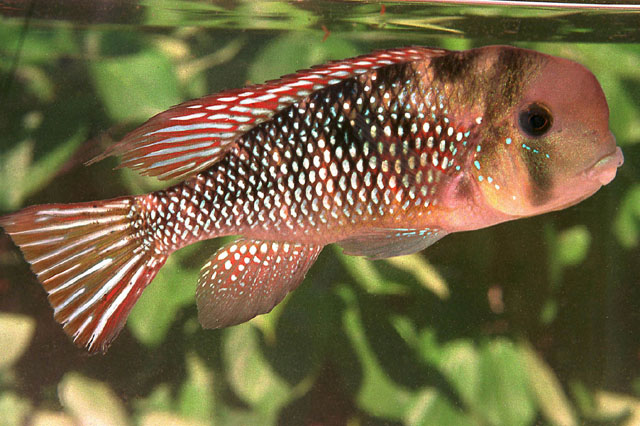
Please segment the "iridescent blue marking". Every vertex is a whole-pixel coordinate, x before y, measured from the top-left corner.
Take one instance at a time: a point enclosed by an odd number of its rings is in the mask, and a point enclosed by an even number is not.
[[[480,169],[480,164],[478,160],[476,160],[474,161],[474,165],[479,171]]]
[[[506,142],[507,145],[510,145],[512,143],[512,139],[510,138],[506,138],[505,142]]]

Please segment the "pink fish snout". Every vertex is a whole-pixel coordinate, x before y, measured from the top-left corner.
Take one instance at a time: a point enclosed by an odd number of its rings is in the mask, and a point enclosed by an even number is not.
[[[615,178],[618,167],[622,166],[624,159],[623,153],[620,148],[616,146],[615,151],[606,155],[596,162],[587,172],[587,177],[591,180],[598,181],[601,185],[605,185],[611,182]]]

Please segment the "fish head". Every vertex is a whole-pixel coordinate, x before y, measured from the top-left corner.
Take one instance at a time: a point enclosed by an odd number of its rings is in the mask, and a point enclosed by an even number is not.
[[[511,218],[530,216],[571,206],[590,196],[613,179],[623,162],[623,156],[609,127],[609,110],[603,90],[593,74],[583,66],[572,61],[518,48],[519,53],[526,56],[526,63],[534,64],[532,72],[522,74],[523,78],[496,82],[504,86],[497,89],[510,93],[512,98],[507,108],[481,125],[486,128],[483,141],[470,168],[484,200],[494,209]],[[501,99],[498,95],[493,111],[499,111]],[[515,90],[508,84],[522,84]]]

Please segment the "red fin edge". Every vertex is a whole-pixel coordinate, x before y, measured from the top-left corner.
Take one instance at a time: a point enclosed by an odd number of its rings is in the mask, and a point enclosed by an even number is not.
[[[135,228],[133,219],[137,206],[135,197],[125,197],[111,200],[85,203],[40,205],[27,208],[19,212],[0,218],[0,224],[19,247],[48,294],[49,301],[54,310],[54,317],[78,346],[87,348],[90,353],[105,352],[125,324],[127,316],[143,290],[153,278],[166,259],[163,254],[144,248],[142,234]]]

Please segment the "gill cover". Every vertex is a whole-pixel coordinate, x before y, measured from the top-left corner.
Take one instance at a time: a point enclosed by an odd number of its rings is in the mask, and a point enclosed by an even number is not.
[[[597,191],[604,183],[590,172],[600,160],[611,157],[609,167],[614,169],[621,164],[622,157],[609,130],[609,111],[603,91],[593,74],[578,63],[532,51],[520,50],[512,53],[521,57],[517,64],[522,66],[517,78],[506,80],[497,76],[493,80],[499,87],[493,90],[503,95],[488,99],[487,110],[494,115],[485,123],[483,149],[478,154],[472,171],[485,201],[494,209],[514,217],[529,216],[573,205]],[[506,106],[500,114],[498,104]]]

